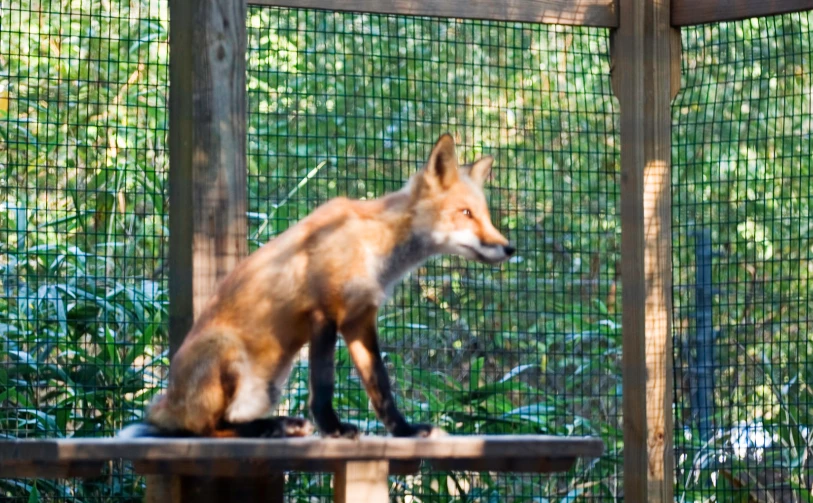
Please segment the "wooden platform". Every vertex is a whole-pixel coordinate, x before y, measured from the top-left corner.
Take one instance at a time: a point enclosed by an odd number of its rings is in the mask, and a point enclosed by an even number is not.
[[[365,501],[387,501],[387,474],[416,472],[422,461],[439,470],[541,473],[566,471],[580,458],[596,458],[603,453],[603,443],[597,438],[523,435],[519,436],[449,436],[427,439],[410,439],[368,436],[356,440],[309,438],[283,439],[69,439],[0,441],[0,478],[25,477],[49,478],[66,477],[92,477],[99,474],[105,462],[117,459],[132,461],[137,472],[148,475],[175,475],[205,477],[263,477],[285,471],[330,472],[337,474],[337,493],[365,494]]]

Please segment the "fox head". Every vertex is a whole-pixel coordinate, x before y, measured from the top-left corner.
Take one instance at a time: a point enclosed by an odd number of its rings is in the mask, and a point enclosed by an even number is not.
[[[487,156],[469,165],[459,166],[452,137],[445,133],[437,141],[424,168],[414,176],[410,183],[412,195],[412,218],[413,232],[429,240],[434,250],[438,253],[458,255],[485,263],[494,264],[507,260],[515,251],[508,241],[492,224],[483,188],[483,184],[492,169],[493,157]]]

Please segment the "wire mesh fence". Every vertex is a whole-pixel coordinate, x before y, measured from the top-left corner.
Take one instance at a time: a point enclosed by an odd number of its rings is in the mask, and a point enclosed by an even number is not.
[[[166,241],[166,170],[167,20],[166,3],[153,0],[104,2],[100,3],[25,0],[3,3],[0,30],[0,270],[0,437],[107,436],[139,415],[145,404],[162,383],[166,362],[166,284],[162,267]],[[130,496],[141,485],[131,472],[115,466],[105,479],[94,481],[0,480],[0,499],[7,501],[69,500],[86,501]]]
[[[813,13],[809,12],[687,28],[683,30],[683,88],[673,107],[673,199],[677,493],[682,501],[760,501],[797,502],[810,500],[813,471],[811,467],[811,376],[813,320],[811,222],[811,159],[813,140]]]
[[[517,260],[499,270],[447,258],[433,261],[401,286],[379,321],[388,361],[405,412],[414,420],[430,420],[458,433],[536,432],[603,435],[609,448],[606,458],[553,478],[428,473],[392,480],[398,499],[614,498],[619,494],[620,418],[620,335],[616,297],[618,252],[616,119],[609,87],[606,31],[542,26],[254,8],[249,13],[249,185],[253,246],[274,236],[320,202],[337,195],[367,198],[398,188],[420,164],[440,131],[455,131],[466,161],[486,152],[498,156],[497,169],[489,188],[496,223],[521,248]],[[3,196],[0,231],[3,269],[0,423],[5,437],[107,435],[138,416],[162,383],[166,366],[166,193],[167,4],[142,0],[82,5],[53,1],[27,1],[3,8],[0,36]],[[144,485],[128,471],[115,466],[107,478],[90,482],[1,480],[0,489],[8,501],[120,499],[136,498]],[[361,424],[366,432],[381,433],[344,352],[340,351],[338,406],[344,416]],[[326,478],[290,476],[288,495],[300,500],[330,493]],[[293,375],[286,408],[305,414],[305,360]]]
[[[601,435],[608,445],[606,458],[554,477],[422,472],[414,476],[393,478],[393,493],[398,501],[454,501],[471,497],[479,501],[608,500],[620,497],[620,307],[616,297],[616,265],[619,255],[617,116],[609,82],[608,31],[597,29],[256,7],[248,10],[248,36],[250,240],[254,249],[333,196],[372,198],[397,189],[423,164],[436,138],[445,130],[456,134],[461,161],[469,162],[488,152],[496,157],[493,179],[485,183],[495,224],[520,250],[511,262],[495,269],[453,257],[435,258],[400,285],[378,319],[382,345],[402,408],[410,420],[433,422],[454,433],[535,433]],[[345,351],[340,347],[336,396],[337,411],[369,433],[383,434]],[[288,494],[296,501],[315,501],[314,496],[331,494],[327,477],[298,476],[289,481]],[[286,407],[295,414],[306,414],[307,360],[303,358],[291,380]]]
[[[526,24],[253,7],[248,12],[248,133],[250,246],[254,249],[333,196],[373,198],[398,188],[421,165],[440,132],[455,133],[461,161],[489,153],[497,157],[493,178],[486,183],[494,223],[520,250],[513,261],[495,269],[452,257],[435,258],[400,284],[378,319],[383,348],[401,407],[410,419],[435,423],[454,433],[536,433],[601,435],[607,446],[606,456],[554,477],[422,472],[391,479],[396,501],[555,501],[621,499],[621,418],[617,111],[609,80],[609,35],[606,30]],[[52,0],[23,0],[0,7],[0,282],[0,436],[105,436],[137,417],[164,381],[166,366],[166,256],[167,3],[162,0],[112,1],[90,4]],[[811,67],[811,12],[683,29],[683,88],[674,106],[673,191],[677,495],[683,501],[804,501],[811,488],[809,387],[811,308],[810,175],[813,78]],[[136,499],[144,486],[126,467],[113,466],[106,478],[94,481],[0,480],[0,498],[13,502],[40,499],[70,501]],[[339,413],[372,434],[383,434],[343,348],[339,349],[336,403]],[[329,498],[329,478],[291,474],[286,491],[292,502]],[[303,357],[292,376],[284,406],[290,413],[307,414],[307,360]]]

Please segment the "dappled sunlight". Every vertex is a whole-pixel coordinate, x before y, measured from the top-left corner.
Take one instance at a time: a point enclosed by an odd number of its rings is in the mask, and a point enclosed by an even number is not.
[[[808,410],[810,373],[813,294],[811,251],[805,231],[810,225],[810,124],[812,119],[811,16],[809,12],[684,29],[684,85],[673,109],[674,128],[672,193],[673,199],[674,280],[676,457],[678,490],[686,501],[731,500],[745,496],[761,501],[793,501],[811,491],[809,469],[802,467],[811,454],[811,417]]]

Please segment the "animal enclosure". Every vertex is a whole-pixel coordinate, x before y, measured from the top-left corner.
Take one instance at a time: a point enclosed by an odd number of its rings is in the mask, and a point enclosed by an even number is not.
[[[422,165],[437,136],[445,130],[458,131],[458,153],[466,163],[488,152],[497,157],[493,178],[486,183],[495,223],[523,253],[497,269],[452,257],[433,259],[399,286],[378,320],[382,343],[406,417],[430,422],[459,433],[548,433],[596,435],[605,427],[610,446],[619,443],[620,422],[618,309],[613,285],[618,257],[617,154],[613,101],[609,84],[607,30],[539,25],[252,7],[248,16],[248,137],[250,237],[258,246],[333,196],[372,198],[397,189]],[[606,459],[597,466],[580,466],[575,474],[559,477],[504,476],[491,481],[452,474],[425,473],[396,483],[398,493],[419,498],[459,496],[462,491],[489,497],[513,492],[519,500],[570,491],[574,479],[602,486],[601,474],[613,469]],[[338,414],[358,421],[365,432],[382,434],[360,382],[355,379],[347,353],[340,345],[337,387]],[[307,374],[304,359],[291,382],[289,407],[298,414],[306,414]],[[314,490],[312,480],[301,480],[302,497]],[[617,489],[610,484],[594,492],[610,496]]]
[[[813,250],[809,232],[811,221],[811,158],[813,143],[813,16],[808,12],[684,29],[683,88],[673,105],[673,172],[674,300],[677,488],[689,501],[715,495],[721,501],[737,500],[747,494],[759,501],[802,501],[810,492],[811,467],[805,462],[811,450],[809,399],[813,295]],[[714,472],[722,479],[713,484]]]
[[[612,85],[611,28],[251,6],[247,14],[247,213],[249,250],[254,250],[331,197],[373,198],[398,188],[422,164],[440,132],[453,132],[462,162],[491,152],[496,159],[493,178],[485,183],[495,224],[519,249],[514,260],[494,268],[451,257],[433,259],[400,284],[378,319],[383,349],[401,408],[410,420],[434,422],[453,433],[591,435],[604,439],[604,457],[553,476],[423,471],[391,478],[391,497],[398,501],[610,501],[624,498],[622,270],[622,183],[620,106]],[[0,300],[0,434],[11,437],[110,436],[125,423],[140,419],[144,406],[164,386],[168,361],[169,112],[169,6],[162,0],[99,3],[26,0],[3,6],[0,15],[0,193],[0,239],[3,294]],[[682,28],[682,86],[672,104],[672,224],[674,372],[675,495],[682,501],[806,501],[811,492],[809,390],[812,274],[810,165],[813,119],[812,14],[804,12]],[[102,480],[0,479],[0,494],[7,500],[109,501],[139,498],[145,484],[127,465],[114,463]],[[340,415],[370,434],[383,434],[343,347],[339,345],[335,402]],[[291,501],[330,500],[330,477],[289,473],[285,492]],[[295,366],[282,407],[289,414],[307,415],[307,357]]]

